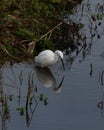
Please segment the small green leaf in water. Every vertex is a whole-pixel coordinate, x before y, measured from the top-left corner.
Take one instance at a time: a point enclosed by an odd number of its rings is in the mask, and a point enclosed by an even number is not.
[[[9,107],[7,105],[5,108],[5,115],[6,119],[9,119],[10,113]]]
[[[39,97],[39,100],[42,101],[43,101],[44,96],[45,95],[41,93]]]
[[[44,100],[44,105],[47,105],[48,103],[48,98],[46,96]]]
[[[10,101],[14,100],[13,99],[13,95],[10,95],[9,98]]]
[[[23,116],[25,111],[25,108],[21,107],[17,108],[17,109],[19,112],[21,116]]]
[[[32,105],[33,96],[31,96],[30,99],[30,104]]]

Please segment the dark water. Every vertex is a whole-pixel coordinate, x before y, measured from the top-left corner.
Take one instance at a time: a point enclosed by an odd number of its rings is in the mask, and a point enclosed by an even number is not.
[[[85,1],[76,9],[81,11],[76,13],[75,16],[72,16],[72,19],[78,22],[82,22],[86,25],[79,32],[86,36],[86,40],[87,48],[83,50],[83,48],[76,57],[75,51],[69,55],[65,55],[64,61],[65,65],[65,72],[62,68],[60,62],[56,65],[53,66],[49,69],[43,69],[35,67],[33,61],[29,61],[18,63],[11,64],[10,62],[6,62],[1,68],[1,76],[0,89],[1,93],[0,104],[0,129],[7,130],[34,130],[32,129],[41,130],[103,130],[104,128],[103,106],[104,96],[103,76],[104,66],[104,34],[103,36],[104,30],[103,25],[104,21],[103,17],[95,21],[91,19],[89,21],[90,15],[98,13],[103,16],[103,10],[101,10],[103,4],[103,0],[97,1],[99,2],[93,1]],[[71,63],[70,57],[74,58]],[[81,7],[85,7],[83,11],[79,10],[83,8]],[[88,12],[88,8],[92,7]],[[98,28],[95,31],[95,26]],[[100,21],[102,24],[98,25]],[[95,7],[97,8],[95,11]],[[95,34],[95,36],[92,35]]]

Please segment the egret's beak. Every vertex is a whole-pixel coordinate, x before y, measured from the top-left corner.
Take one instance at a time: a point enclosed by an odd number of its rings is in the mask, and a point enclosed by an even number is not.
[[[65,71],[65,68],[64,63],[62,58],[60,58],[62,63],[63,68]]]

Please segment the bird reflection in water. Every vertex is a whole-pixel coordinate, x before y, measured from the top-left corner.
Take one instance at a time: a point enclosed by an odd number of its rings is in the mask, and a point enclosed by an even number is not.
[[[52,87],[54,91],[58,93],[61,92],[62,86],[64,79],[64,75],[62,78],[58,86],[57,83],[57,82],[54,76],[49,68],[42,68],[38,66],[35,66],[36,70],[36,72],[38,79],[42,84],[43,86],[47,88]]]

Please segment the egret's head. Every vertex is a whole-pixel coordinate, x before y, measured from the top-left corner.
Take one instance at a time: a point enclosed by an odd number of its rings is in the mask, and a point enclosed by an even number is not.
[[[65,69],[63,59],[64,57],[63,52],[59,50],[57,50],[56,49],[55,54],[59,55],[58,56],[61,60],[64,71]]]
[[[55,52],[63,61],[63,56],[64,58],[63,53],[63,52],[59,50],[56,50]]]

